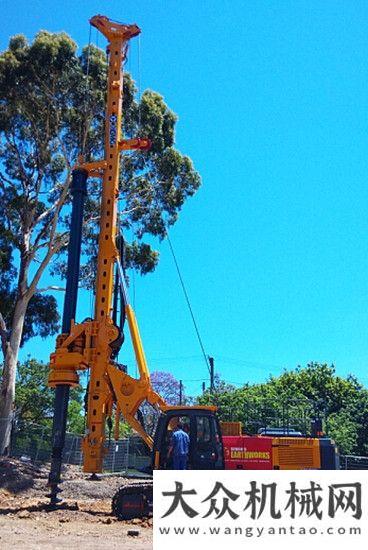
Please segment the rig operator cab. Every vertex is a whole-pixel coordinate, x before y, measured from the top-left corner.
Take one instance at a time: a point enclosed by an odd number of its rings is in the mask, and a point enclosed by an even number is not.
[[[220,425],[216,416],[216,407],[199,407],[167,407],[160,415],[155,433],[152,458],[153,464],[153,469],[172,469],[172,459],[168,454],[172,434],[179,422],[183,425],[183,429],[188,433],[190,442],[188,458],[188,468],[201,470],[224,469],[224,456]]]

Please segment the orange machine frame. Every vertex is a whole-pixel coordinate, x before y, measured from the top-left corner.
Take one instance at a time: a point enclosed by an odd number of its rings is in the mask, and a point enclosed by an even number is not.
[[[152,440],[135,417],[138,407],[145,401],[164,409],[166,403],[152,388],[137,324],[132,308],[127,303],[125,309],[139,371],[139,379],[134,379],[117,368],[111,358],[112,351],[110,344],[119,337],[119,330],[112,321],[113,269],[118,257],[116,242],[117,201],[119,192],[120,151],[132,149],[144,150],[150,147],[149,139],[121,139],[123,76],[123,62],[125,58],[128,40],[140,33],[138,25],[126,25],[114,23],[105,16],[97,15],[89,21],[108,39],[108,51],[109,55],[107,101],[105,132],[105,157],[102,161],[90,163],[80,162],[80,167],[94,177],[103,177],[97,265],[96,296],[94,319],[76,325],[72,320],[69,334],[63,334],[58,337],[55,352],[51,354],[50,363],[49,386],[54,387],[65,384],[75,386],[79,383],[78,371],[90,368],[87,421],[87,433],[83,440],[84,471],[94,473],[101,472],[105,453],[105,427],[107,415],[111,417],[115,403],[115,437],[118,437],[121,414],[152,448]]]

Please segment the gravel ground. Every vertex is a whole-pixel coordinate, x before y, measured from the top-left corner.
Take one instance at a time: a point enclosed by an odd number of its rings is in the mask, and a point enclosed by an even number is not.
[[[122,485],[131,482],[125,478],[115,477],[104,477],[99,481],[91,481],[75,466],[68,466],[63,473],[62,496],[63,502],[59,509],[51,511],[48,508],[47,489],[46,485],[48,473],[47,466],[36,467],[31,464],[12,459],[2,459],[0,463],[0,548],[16,550],[21,549],[58,549],[71,548],[76,543],[93,550],[102,548],[132,550],[152,550],[152,519],[134,520],[127,522],[118,521],[111,514],[111,499],[116,490]],[[133,536],[127,533],[133,530]]]

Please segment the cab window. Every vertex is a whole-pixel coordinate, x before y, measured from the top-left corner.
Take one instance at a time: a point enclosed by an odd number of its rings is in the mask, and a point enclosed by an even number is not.
[[[169,447],[171,441],[171,437],[176,428],[179,422],[183,425],[183,430],[190,435],[190,420],[188,416],[176,416],[171,418],[167,426],[166,437],[166,443]]]
[[[198,448],[205,449],[211,441],[211,430],[210,421],[209,417],[205,416],[197,416],[197,442]]]

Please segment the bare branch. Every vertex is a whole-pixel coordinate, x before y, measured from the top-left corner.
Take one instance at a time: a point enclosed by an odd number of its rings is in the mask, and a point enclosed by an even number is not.
[[[124,216],[130,214],[138,210],[143,210],[145,207],[141,205],[137,205],[137,206],[127,210],[123,210],[118,213],[122,216]]]
[[[51,291],[49,290],[56,291],[60,291],[65,292],[66,290],[66,288],[57,286],[55,285],[51,285],[44,288],[38,288],[36,289],[36,293],[41,293]]]
[[[98,221],[100,219],[100,215],[96,216],[92,216],[85,221],[85,225],[87,225],[94,222]]]
[[[57,138],[57,142],[58,141],[64,156],[65,161],[67,166],[67,169],[70,173],[72,167],[70,161],[68,157],[68,154],[64,143],[58,134]]]
[[[39,230],[39,232],[34,239],[30,253],[32,254],[32,257],[34,257],[38,250],[49,246],[49,240],[45,242],[40,242],[44,239],[46,239],[50,229],[49,224],[45,223],[43,227]]]
[[[7,347],[8,341],[8,337],[6,323],[0,311],[0,331],[1,345],[4,358],[5,358]]]
[[[41,214],[40,215],[35,221],[34,225],[36,226],[37,225],[44,220],[47,216],[51,214],[54,209],[58,206],[59,200],[58,198],[50,207]]]
[[[39,195],[50,195],[56,191],[57,189],[62,187],[64,185],[59,182],[57,182],[55,186],[52,187],[52,188],[45,191],[41,191],[40,190]]]
[[[48,241],[37,244],[33,244],[30,251],[30,254],[33,260],[34,261],[38,261],[36,262],[40,263],[36,256],[37,252],[43,248],[47,248],[49,246],[49,242]],[[45,232],[43,227],[42,233],[42,237],[41,234],[37,235],[38,242],[40,240],[39,237],[41,237],[41,238],[46,235],[47,231],[45,229]]]
[[[5,183],[6,183],[11,186],[15,188],[17,186],[15,186],[13,181],[5,177],[3,173],[0,172],[0,180],[1,180]]]
[[[26,293],[30,299],[35,293],[38,284],[40,279],[53,256],[67,243],[67,239],[61,239],[55,242],[54,238],[49,244],[48,250],[40,264]]]
[[[29,254],[34,258],[38,250],[47,247],[48,249],[47,256],[52,247],[53,247],[57,226],[59,219],[60,212],[65,202],[70,184],[70,171],[68,171],[65,182],[63,186],[59,197],[51,207],[46,211],[49,215],[53,210],[53,214],[51,222],[51,228],[49,224],[45,224],[43,228],[39,232],[35,238]],[[41,241],[49,234],[48,242],[42,244]],[[68,234],[64,233],[61,238]],[[38,218],[39,220],[42,215]]]
[[[43,180],[44,175],[44,171],[38,166],[37,170],[38,172],[37,179],[36,177],[35,192],[35,197],[38,198],[41,187]],[[37,156],[37,163],[39,166],[38,154]]]

